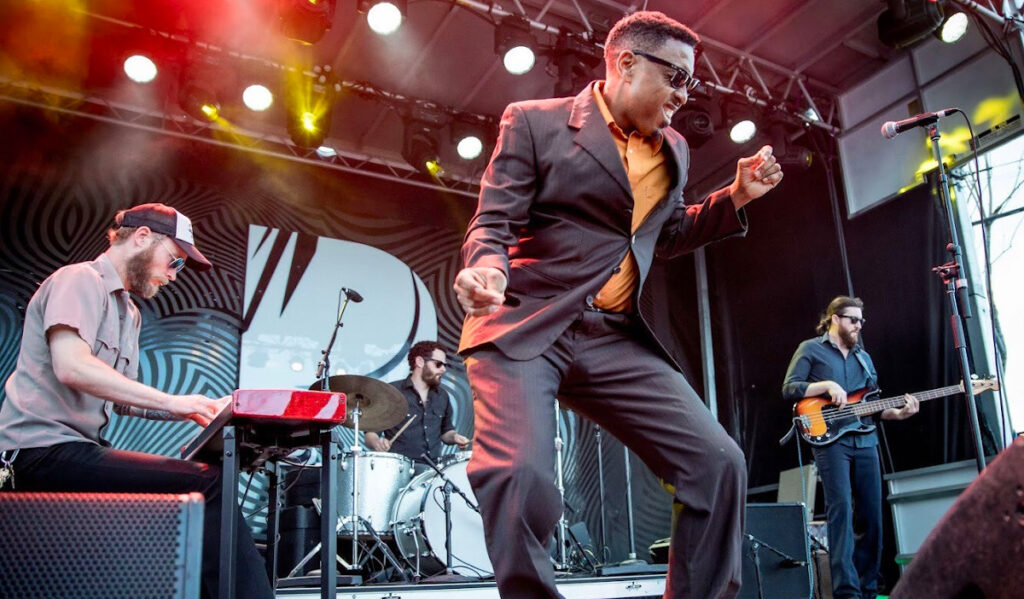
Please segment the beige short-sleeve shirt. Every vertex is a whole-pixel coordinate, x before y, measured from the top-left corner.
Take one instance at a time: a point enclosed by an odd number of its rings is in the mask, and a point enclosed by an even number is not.
[[[102,433],[109,420],[112,402],[67,387],[55,377],[46,333],[55,326],[62,325],[73,328],[92,349],[92,354],[125,376],[135,379],[138,373],[138,342],[141,318],[138,308],[131,299],[110,259],[104,253],[94,261],[63,266],[44,281],[28,303],[20,351],[15,369],[5,384],[6,398],[0,408],[0,450],[40,447],[75,441],[88,441],[103,445]]]

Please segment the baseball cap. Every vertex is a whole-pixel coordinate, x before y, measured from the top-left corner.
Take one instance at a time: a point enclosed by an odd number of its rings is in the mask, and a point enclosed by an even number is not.
[[[176,244],[186,253],[186,263],[189,268],[199,271],[205,271],[211,268],[212,264],[195,248],[191,219],[174,209],[161,203],[148,203],[136,206],[121,213],[120,227],[138,227],[145,226],[155,232],[163,234],[173,239]]]

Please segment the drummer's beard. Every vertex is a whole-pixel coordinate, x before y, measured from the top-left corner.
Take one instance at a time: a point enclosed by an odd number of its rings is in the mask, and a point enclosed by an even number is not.
[[[441,380],[443,374],[439,372],[431,373],[425,372],[421,374],[422,381],[427,384],[431,388],[436,388],[440,386]]]

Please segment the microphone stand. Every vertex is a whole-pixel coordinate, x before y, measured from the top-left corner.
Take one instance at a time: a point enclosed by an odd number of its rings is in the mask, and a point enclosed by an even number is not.
[[[937,122],[927,124],[928,134],[931,140],[934,158],[938,165],[940,195],[944,204],[950,242],[945,246],[951,261],[932,269],[942,280],[946,287],[946,293],[950,310],[950,323],[957,352],[967,410],[969,415],[973,441],[976,452],[976,464],[979,473],[985,468],[985,461],[980,429],[977,404],[971,389],[971,374],[967,351],[967,340],[962,318],[970,318],[968,282],[961,272],[961,251],[955,225],[953,208],[948,191],[948,182],[945,165],[942,159]]]
[[[754,573],[759,599],[764,599],[764,591],[761,576],[761,563],[759,555],[760,548],[765,548],[779,556],[782,560],[778,567],[794,568],[808,566],[806,561],[796,559],[777,548],[767,543],[748,533],[744,533],[744,537],[750,542],[752,556],[755,567]]]
[[[456,575],[453,568],[451,504],[451,496],[453,491],[459,495],[470,508],[479,513],[479,508],[452,480],[448,478],[427,453],[419,455],[437,474],[444,482],[442,489],[444,499],[443,504],[445,515],[445,527],[446,535],[445,539],[446,559],[445,574],[428,578],[432,582],[451,582],[473,580],[480,578],[475,577]]]
[[[346,293],[344,302],[341,304],[338,315],[326,348],[322,350],[322,357],[317,367],[316,377],[321,383],[321,390],[325,391],[329,391],[329,375],[330,361],[329,356],[337,337],[339,329],[344,326],[342,320],[344,312],[352,298]]]

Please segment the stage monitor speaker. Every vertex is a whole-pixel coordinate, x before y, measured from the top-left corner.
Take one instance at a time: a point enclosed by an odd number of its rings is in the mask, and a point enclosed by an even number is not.
[[[921,597],[932,599],[958,598],[1017,599],[1024,593],[1024,471],[1024,437],[1018,437],[1013,444],[995,459],[961,495],[932,531],[913,558],[891,595],[892,599],[911,599]]]
[[[738,599],[792,599],[811,596],[812,590],[808,557],[808,536],[804,505],[800,503],[747,504],[746,515],[746,528],[743,547],[743,560],[742,585]]]
[[[42,493],[0,493],[0,596],[24,599],[50,599],[58,597],[73,597],[81,599],[142,598],[198,598],[202,543],[203,496],[197,493],[182,495],[160,494]]]

